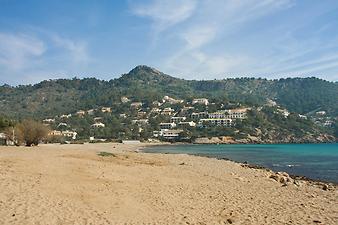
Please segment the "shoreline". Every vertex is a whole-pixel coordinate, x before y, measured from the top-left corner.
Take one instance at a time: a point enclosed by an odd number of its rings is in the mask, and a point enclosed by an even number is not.
[[[327,180],[315,179],[300,175],[288,173],[284,171],[275,171],[272,169],[268,167],[257,164],[247,163],[246,161],[242,162],[230,159],[231,158],[221,157],[215,157],[207,155],[200,154],[178,153],[173,153],[151,152],[145,152],[144,149],[147,148],[155,148],[158,146],[172,146],[172,144],[159,144],[157,145],[140,147],[139,151],[143,153],[150,154],[154,153],[157,154],[185,154],[189,156],[193,156],[209,158],[220,160],[228,161],[236,163],[242,166],[244,166],[255,169],[259,169],[268,171],[276,173],[281,172],[286,173],[292,178],[295,180],[299,180],[304,181],[315,184],[323,185],[324,184],[333,186],[338,189],[338,182],[326,181]],[[174,144],[174,146],[199,145],[219,145],[217,144],[191,144],[187,143],[185,144]],[[303,143],[306,144],[336,144],[334,143]],[[273,144],[267,143],[269,144],[262,144],[265,145],[275,145]],[[302,144],[300,143],[288,143],[291,144]],[[234,144],[223,144],[226,145],[232,145]],[[242,144],[244,145],[248,145],[248,143],[246,144]],[[285,143],[281,143],[282,146]],[[237,143],[234,145],[238,145]],[[254,145],[256,144],[251,144]]]

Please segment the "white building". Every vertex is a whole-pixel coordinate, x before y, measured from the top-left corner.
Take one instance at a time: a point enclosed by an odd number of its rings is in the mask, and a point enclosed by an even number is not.
[[[170,122],[174,123],[178,123],[186,120],[186,117],[171,117]]]
[[[91,109],[87,110],[88,115],[93,115],[95,113],[95,109]]]
[[[43,123],[50,123],[48,124],[53,123],[55,122],[55,119],[45,119],[44,118]]]
[[[178,126],[185,127],[195,127],[196,125],[196,123],[192,121],[188,121],[190,122],[180,122],[179,121]]]
[[[67,127],[68,127],[68,124],[66,123],[59,123],[57,127],[62,127],[60,126]]]
[[[102,107],[101,110],[101,112],[106,113],[110,113],[112,111],[111,107]]]
[[[326,111],[320,111],[316,112],[317,115],[322,116],[326,114]]]
[[[176,124],[174,123],[160,123],[159,125],[161,129],[172,129],[176,127]]]
[[[172,98],[168,96],[164,96],[164,99],[163,97],[162,102],[167,102],[171,104],[179,104],[185,102],[183,100],[179,100]]]
[[[193,99],[192,104],[195,104],[208,105],[209,103],[208,99],[204,98],[200,98],[196,99]]]
[[[247,111],[251,108],[237,108],[239,109],[235,109],[225,110],[226,115],[227,114],[225,118],[232,119],[245,119],[247,116]]]
[[[179,136],[181,132],[182,134],[183,130],[173,130],[167,129],[163,129],[160,131],[155,131],[153,132],[153,136],[157,138],[160,137],[161,137],[168,140],[177,139]]]
[[[106,125],[100,122],[99,123],[95,123],[91,125],[91,127],[96,128],[104,128],[105,126]]]
[[[204,126],[210,124],[216,126],[223,126],[230,127],[234,125],[232,119],[225,118],[222,118],[218,119],[200,119],[199,125],[200,125]]]
[[[124,96],[122,97],[121,98],[121,102],[124,103],[130,102],[130,99],[125,96]]]
[[[290,114],[288,110],[284,109],[277,109],[278,113],[282,114],[285,118],[289,116]]]
[[[172,115],[175,111],[175,110],[169,107],[170,108],[164,108],[161,113],[163,115],[168,115],[168,116]]]
[[[197,113],[193,112],[190,117],[195,120],[203,118],[208,118],[208,112],[201,112]]]
[[[303,119],[307,119],[307,116],[299,114],[299,116],[298,114],[299,118]]]
[[[149,119],[140,119],[136,120],[132,120],[132,124],[143,125],[147,125],[149,123],[148,120]]]
[[[60,118],[63,119],[72,117],[72,115],[70,114],[66,115],[61,115]]]
[[[75,140],[77,136],[77,132],[73,131],[62,131],[54,130],[52,131],[47,135],[52,136],[58,136],[69,137],[73,139],[74,140]]]
[[[219,112],[209,113],[208,114],[208,118],[211,119],[217,119],[226,118],[227,114],[226,116],[227,113],[224,111],[217,111]]]
[[[141,102],[134,102],[129,105],[133,108],[138,108],[142,107],[143,103]]]
[[[80,110],[76,112],[76,115],[79,116],[84,116],[86,112],[82,110]]]

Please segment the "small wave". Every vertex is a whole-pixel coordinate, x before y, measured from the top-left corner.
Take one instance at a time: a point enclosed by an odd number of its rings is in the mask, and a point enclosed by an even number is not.
[[[295,167],[301,166],[296,164],[295,165],[293,164],[287,164],[286,166],[290,168]]]

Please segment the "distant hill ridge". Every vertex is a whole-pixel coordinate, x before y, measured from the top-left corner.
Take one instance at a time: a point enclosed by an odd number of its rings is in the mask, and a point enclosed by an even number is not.
[[[338,116],[338,83],[315,78],[291,78],[275,80],[256,78],[229,78],[221,80],[211,80],[201,81],[180,79],[165,74],[151,67],[142,65],[134,68],[130,72],[110,81],[105,81],[94,78],[75,79],[63,79],[44,81],[34,85],[22,85],[15,87],[5,85],[0,87],[0,103],[1,113],[14,118],[32,117],[39,118],[73,112],[82,109],[88,109],[103,106],[112,106],[119,103],[122,96],[127,96],[134,101],[150,102],[162,99],[164,95],[187,100],[197,97],[202,97],[220,99],[226,101],[239,102],[245,105],[262,105],[269,99],[273,99],[279,104],[291,111],[303,114],[316,110],[325,110],[329,115]]]

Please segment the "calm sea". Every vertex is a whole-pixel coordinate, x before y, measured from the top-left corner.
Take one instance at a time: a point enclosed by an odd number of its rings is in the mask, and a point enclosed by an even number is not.
[[[239,162],[246,162],[253,164],[260,165],[271,169],[275,171],[284,171],[294,175],[305,176],[312,179],[320,180],[338,183],[338,143],[334,144],[267,144],[233,145],[175,145],[151,147],[144,149],[144,152],[169,153],[177,154],[181,153],[218,158],[227,158]]]

